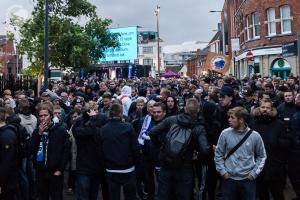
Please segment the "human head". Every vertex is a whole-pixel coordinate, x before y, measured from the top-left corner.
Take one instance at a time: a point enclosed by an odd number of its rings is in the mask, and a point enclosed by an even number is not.
[[[118,104],[119,103],[114,103],[110,108],[109,112],[109,116],[112,118],[121,118],[123,115],[123,109],[122,105]]]
[[[60,97],[64,103],[65,102],[68,100],[68,94],[65,92],[61,92]]]
[[[131,93],[132,98],[133,97],[137,95],[137,88],[133,87],[132,86]]]
[[[0,107],[0,123],[4,123],[6,120],[6,109],[2,107]]]
[[[272,101],[270,100],[266,100],[262,101],[260,106],[259,109],[261,114],[264,115],[270,115],[270,111],[271,112],[273,108]]]
[[[176,100],[173,96],[169,96],[169,98],[168,96],[166,100],[167,102],[167,109],[169,110],[170,109],[174,109],[174,108],[176,105]]]
[[[43,103],[39,105],[38,109],[39,119],[40,123],[47,124],[45,125],[49,125],[53,117],[53,107],[51,103]]]
[[[228,86],[225,86],[221,88],[219,95],[219,102],[222,107],[226,107],[230,105],[232,102],[234,96],[234,92],[232,88]]]
[[[284,101],[289,104],[293,104],[295,99],[294,92],[292,90],[288,90],[284,92]]]
[[[111,105],[112,99],[111,93],[107,92],[105,92],[102,96],[103,104],[105,107],[109,107]]]
[[[58,105],[54,105],[53,108],[53,116],[58,118],[61,119],[61,107]]]
[[[147,103],[147,112],[151,115],[153,115],[153,107],[156,102],[153,100],[149,100]]]
[[[186,104],[184,108],[185,113],[189,114],[193,117],[196,118],[198,115],[200,108],[200,106],[198,100],[195,98],[190,98],[186,100]]]
[[[171,91],[166,88],[162,88],[160,91],[160,96],[161,96],[163,101],[166,101],[166,98],[171,95]]]
[[[165,118],[166,112],[166,107],[164,103],[160,102],[156,102],[153,106],[153,112],[152,110],[153,116],[154,121],[159,121],[163,120],[164,116]]]
[[[144,108],[144,104],[145,104],[143,99],[142,98],[138,98],[136,101],[136,109],[138,110],[142,110],[143,106]]]
[[[267,94],[272,95],[274,92],[274,87],[272,83],[266,83],[264,88],[266,93],[269,93]]]
[[[26,99],[21,99],[18,104],[18,110],[20,114],[28,115],[31,114],[30,109],[30,105],[28,100]]]
[[[249,115],[248,111],[244,108],[240,106],[236,107],[235,107],[229,110],[228,113],[229,119],[228,119],[230,128],[239,129],[246,126],[245,125],[245,124],[249,117]]]
[[[77,109],[74,109],[70,111],[70,116],[71,122],[73,122],[81,116],[81,111]]]

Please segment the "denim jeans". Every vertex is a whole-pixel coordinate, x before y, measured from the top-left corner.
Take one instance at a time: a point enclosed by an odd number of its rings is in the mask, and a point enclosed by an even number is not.
[[[222,186],[223,200],[236,200],[240,199],[245,200],[255,200],[256,198],[256,184],[255,180],[243,179],[245,180],[235,180],[228,178],[230,179],[223,179]]]
[[[184,200],[189,200],[192,198],[193,184],[193,171],[192,167],[188,168],[171,169],[169,168],[162,167],[159,175],[158,186],[158,200],[169,200],[172,196],[176,196],[177,199]]]
[[[77,192],[78,200],[97,200],[100,183],[100,179],[98,176],[94,176],[80,175],[78,173],[77,178]]]
[[[123,186],[124,195],[124,199],[127,200],[136,200],[136,177],[135,172],[125,173],[110,173],[108,172],[106,176],[109,190],[109,194],[110,200],[120,200],[121,185],[122,186]]]

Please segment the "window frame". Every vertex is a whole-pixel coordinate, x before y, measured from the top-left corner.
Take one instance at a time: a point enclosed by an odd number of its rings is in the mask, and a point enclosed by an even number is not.
[[[252,16],[248,15],[246,17],[246,37],[247,41],[252,39],[253,37],[251,35],[251,17]]]
[[[254,12],[253,14],[252,12],[252,20],[253,30],[252,28],[253,32],[253,38],[255,39],[259,39],[260,37],[260,31],[261,33],[260,26],[260,16],[258,12]],[[259,23],[255,24],[255,18],[256,14],[258,18],[258,22]],[[258,32],[257,34],[256,28],[258,25]]]
[[[273,36],[277,35],[276,24],[276,9],[273,7],[271,7],[267,9],[267,15],[268,31],[268,36]],[[270,12],[271,10],[274,11],[274,18],[272,20],[271,22],[270,16]],[[274,24],[275,30],[275,32],[271,32],[271,24]]]
[[[288,5],[282,5],[284,6],[280,6],[280,14],[281,30],[281,34],[288,34],[292,33],[292,26],[291,11],[291,7]],[[284,8],[288,8],[289,10],[290,16],[286,18],[283,18],[283,10]],[[290,30],[288,31],[284,31],[284,20],[286,23],[286,21],[290,23]]]

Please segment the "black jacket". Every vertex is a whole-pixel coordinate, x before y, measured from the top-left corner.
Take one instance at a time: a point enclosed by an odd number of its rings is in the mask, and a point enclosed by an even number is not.
[[[104,159],[105,168],[112,170],[122,170],[130,168],[135,165],[136,157],[138,153],[137,142],[135,132],[133,127],[130,123],[124,122],[119,118],[114,119],[110,119],[108,123],[98,130],[96,140],[98,148],[98,152],[101,159]]]
[[[236,104],[233,100],[232,103],[227,107],[223,107],[219,105],[216,112],[216,118],[217,120],[220,124],[221,131],[225,129],[229,127],[228,116],[228,111],[236,106]],[[220,135],[221,132],[218,134]]]
[[[281,103],[277,108],[278,114],[278,118],[282,120],[284,120],[284,118],[289,118],[290,120],[297,111],[297,108],[295,104],[293,103],[289,104],[285,102]]]
[[[103,126],[107,121],[107,117],[103,114],[99,114],[95,116],[88,119],[88,121],[80,117],[75,123],[72,130],[76,141],[77,147],[77,152],[76,167],[77,173],[84,175],[96,175],[100,173],[101,161],[96,155],[97,150],[97,146],[95,140],[97,129]]]
[[[200,155],[206,155],[210,152],[210,147],[208,143],[205,129],[203,125],[202,126],[203,122],[201,119],[194,120],[189,114],[184,113],[182,114],[170,117],[167,118],[152,129],[150,131],[149,135],[154,144],[160,145],[164,143],[165,137],[168,132],[174,123],[184,127],[190,127],[192,130],[192,135],[193,137],[187,149],[185,157],[184,162],[181,166],[190,166],[192,165],[192,161],[194,149],[199,151]],[[163,152],[163,148],[160,153],[162,156]],[[160,163],[163,165],[164,167],[164,163]]]
[[[300,155],[300,110],[299,111],[295,113],[291,119],[290,126],[291,124],[291,131],[290,131],[292,139],[292,147],[291,145],[292,150],[298,152],[298,155]],[[300,156],[298,158],[300,162]]]
[[[13,187],[16,185],[17,181],[17,137],[15,133],[12,129],[3,127],[1,127],[0,130],[0,187]]]
[[[287,152],[288,148],[290,145],[290,141],[287,136],[285,127],[283,122],[276,118],[277,113],[274,108],[270,116],[265,116],[260,113],[259,108],[256,108],[253,113],[254,117],[253,116],[253,121],[249,125],[249,127],[258,132],[261,136],[264,143],[267,155],[267,159],[263,170],[258,179],[269,180],[267,181],[274,180],[278,180],[285,181],[286,175],[285,164],[286,166]]]
[[[34,158],[35,167],[39,170],[52,172],[59,171],[63,172],[65,168],[67,163],[70,150],[70,146],[69,135],[65,127],[61,125],[57,124],[52,124],[54,125],[50,125],[50,127],[48,130],[48,139],[47,160],[46,165],[40,162],[37,162],[37,154],[42,136],[38,133],[38,127],[33,133],[31,143],[31,150],[33,154]]]

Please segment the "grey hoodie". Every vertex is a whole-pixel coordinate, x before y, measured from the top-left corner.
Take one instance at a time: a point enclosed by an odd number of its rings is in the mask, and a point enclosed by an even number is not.
[[[220,136],[218,141],[217,146],[215,153],[215,159],[216,169],[222,176],[226,173],[231,174],[230,178],[236,180],[241,180],[246,179],[248,175],[250,175],[255,178],[256,178],[263,168],[266,160],[266,153],[264,145],[261,137],[255,130],[252,133],[242,145],[225,161],[226,156],[239,142],[246,134],[250,129],[246,128],[244,131],[240,132],[232,128],[228,128],[223,130]]]
[[[20,123],[26,130],[31,136],[33,132],[37,127],[37,118],[33,115],[32,114],[28,115],[20,114],[18,115],[21,119],[21,123]]]

